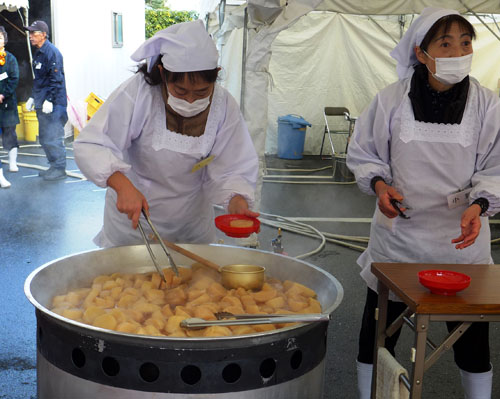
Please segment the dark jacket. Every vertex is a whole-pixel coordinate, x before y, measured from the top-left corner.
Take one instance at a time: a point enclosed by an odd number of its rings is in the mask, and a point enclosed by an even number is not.
[[[42,108],[43,103],[46,99],[56,105],[66,106],[67,102],[64,71],[63,66],[63,57],[57,48],[47,39],[42,46],[34,55],[33,64],[33,68],[35,76],[32,92],[35,104],[35,108]]]
[[[11,53],[6,51],[5,64],[0,67],[0,93],[5,97],[3,101],[0,105],[0,127],[6,127],[15,126],[20,122],[18,112],[17,105],[16,90],[19,80],[19,72],[17,60]]]

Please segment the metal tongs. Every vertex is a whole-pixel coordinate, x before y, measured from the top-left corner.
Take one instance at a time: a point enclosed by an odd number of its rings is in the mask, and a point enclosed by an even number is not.
[[[219,312],[218,320],[207,320],[200,318],[187,318],[180,322],[181,327],[189,329],[201,329],[210,326],[248,325],[263,324],[281,324],[288,323],[311,322],[326,321],[330,320],[330,315],[322,313],[308,314],[277,314],[255,315],[231,315],[232,319],[225,319]]]
[[[408,216],[401,210],[400,205],[402,205],[401,202],[400,202],[393,198],[394,199],[390,199],[390,202],[391,204],[398,213],[400,217],[404,218],[405,219],[410,219],[410,217]],[[406,207],[407,210],[411,208],[407,207]]]
[[[177,276],[179,276],[178,268],[160,236],[144,209],[142,209],[142,213],[150,227],[154,235],[159,242],[168,259],[171,266]],[[161,269],[153,252],[144,230],[139,219],[138,223],[138,227],[142,236],[151,258],[158,272],[162,278],[165,283],[166,283],[165,277]]]

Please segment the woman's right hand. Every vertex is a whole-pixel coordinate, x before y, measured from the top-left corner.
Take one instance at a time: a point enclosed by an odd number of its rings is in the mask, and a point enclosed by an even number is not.
[[[402,202],[404,198],[395,188],[387,184],[383,181],[378,181],[375,185],[375,191],[378,198],[378,206],[380,210],[383,214],[389,218],[395,218],[399,214],[393,206],[389,200],[394,199],[399,202]],[[407,208],[401,207],[401,211],[404,212]]]
[[[137,189],[127,177],[120,172],[114,172],[108,179],[107,184],[117,192],[117,200],[116,205],[119,212],[127,214],[128,218],[132,221],[132,228],[136,230],[143,207],[148,213],[149,207],[147,201],[143,194]]]

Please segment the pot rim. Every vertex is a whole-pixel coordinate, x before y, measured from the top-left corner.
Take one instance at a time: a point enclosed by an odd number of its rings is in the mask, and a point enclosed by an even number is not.
[[[41,312],[63,323],[79,329],[94,331],[101,335],[109,335],[117,337],[124,337],[138,339],[142,341],[157,342],[167,341],[178,342],[196,342],[235,341],[272,336],[300,328],[311,323],[302,323],[269,331],[259,333],[236,336],[222,337],[169,337],[124,333],[93,326],[66,318],[50,310],[37,301],[31,291],[31,283],[38,273],[54,264],[66,259],[76,256],[94,252],[104,251],[110,248],[97,248],[67,255],[48,262],[38,267],[29,274],[25,281],[24,288],[24,293],[33,306]],[[302,263],[312,268],[325,275],[335,286],[337,293],[335,300],[328,308],[323,310],[323,313],[330,314],[340,305],[344,294],[342,286],[338,280],[329,273],[320,268],[301,259],[291,258],[297,262]],[[253,251],[289,259],[290,257],[285,255],[254,249],[244,248],[244,250]],[[207,244],[207,246],[243,249],[238,247],[228,245],[216,244]],[[127,247],[145,247],[145,245],[136,245],[132,246],[123,246],[120,248]],[[201,244],[187,244],[190,245],[203,245]]]

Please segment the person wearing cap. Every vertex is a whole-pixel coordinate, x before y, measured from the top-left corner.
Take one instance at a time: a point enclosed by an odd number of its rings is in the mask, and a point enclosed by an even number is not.
[[[24,26],[28,30],[31,44],[38,49],[34,55],[33,62],[34,82],[33,80],[32,96],[26,103],[26,108],[30,111],[35,109],[39,125],[39,140],[49,163],[49,169],[38,173],[45,180],[52,181],[66,178],[66,152],[64,144],[64,126],[68,119],[66,110],[67,102],[63,58],[60,52],[48,39],[48,25],[43,21],[38,20],[33,22],[30,26]]]
[[[375,310],[377,306],[377,280],[370,270],[372,262],[492,264],[488,218],[500,211],[500,99],[470,76],[475,32],[471,24],[456,11],[437,8],[426,8],[412,24],[390,55],[396,59],[399,80],[381,91],[358,119],[348,150],[347,165],[355,175],[359,188],[366,193],[377,196],[378,202],[372,222],[368,248],[358,259],[362,277],[369,287],[362,320],[357,361],[358,387],[361,399],[370,397],[375,333]],[[466,398],[491,398],[493,372],[489,353],[488,323],[479,322],[472,325],[453,346],[454,358],[459,369]],[[391,292],[389,299],[388,325],[407,307]],[[399,332],[386,340],[386,347],[393,355]],[[447,322],[448,332],[457,326],[457,322]]]
[[[216,83],[218,72],[218,51],[201,20],[173,25],[158,32],[139,47],[132,56],[133,61],[146,60],[135,75],[127,80],[112,93],[81,132],[74,144],[75,159],[80,169],[86,177],[100,187],[107,187],[103,228],[94,240],[98,246],[107,247],[142,243],[141,236],[136,228],[143,208],[147,211],[161,236],[173,242],[196,243],[209,243],[215,240],[214,212],[212,204],[221,204],[231,213],[256,217],[258,214],[249,210],[253,202],[258,169],[257,155],[237,103],[227,91]]]
[[[19,81],[19,72],[17,60],[14,55],[4,49],[8,41],[8,36],[4,27],[0,25],[0,127],[2,130],[2,144],[4,149],[8,151],[9,163],[9,172],[18,172],[17,161],[17,153],[19,145],[17,140],[16,125],[20,122],[17,107],[16,89]],[[4,177],[2,168],[0,164],[0,188],[8,188],[12,184]]]

